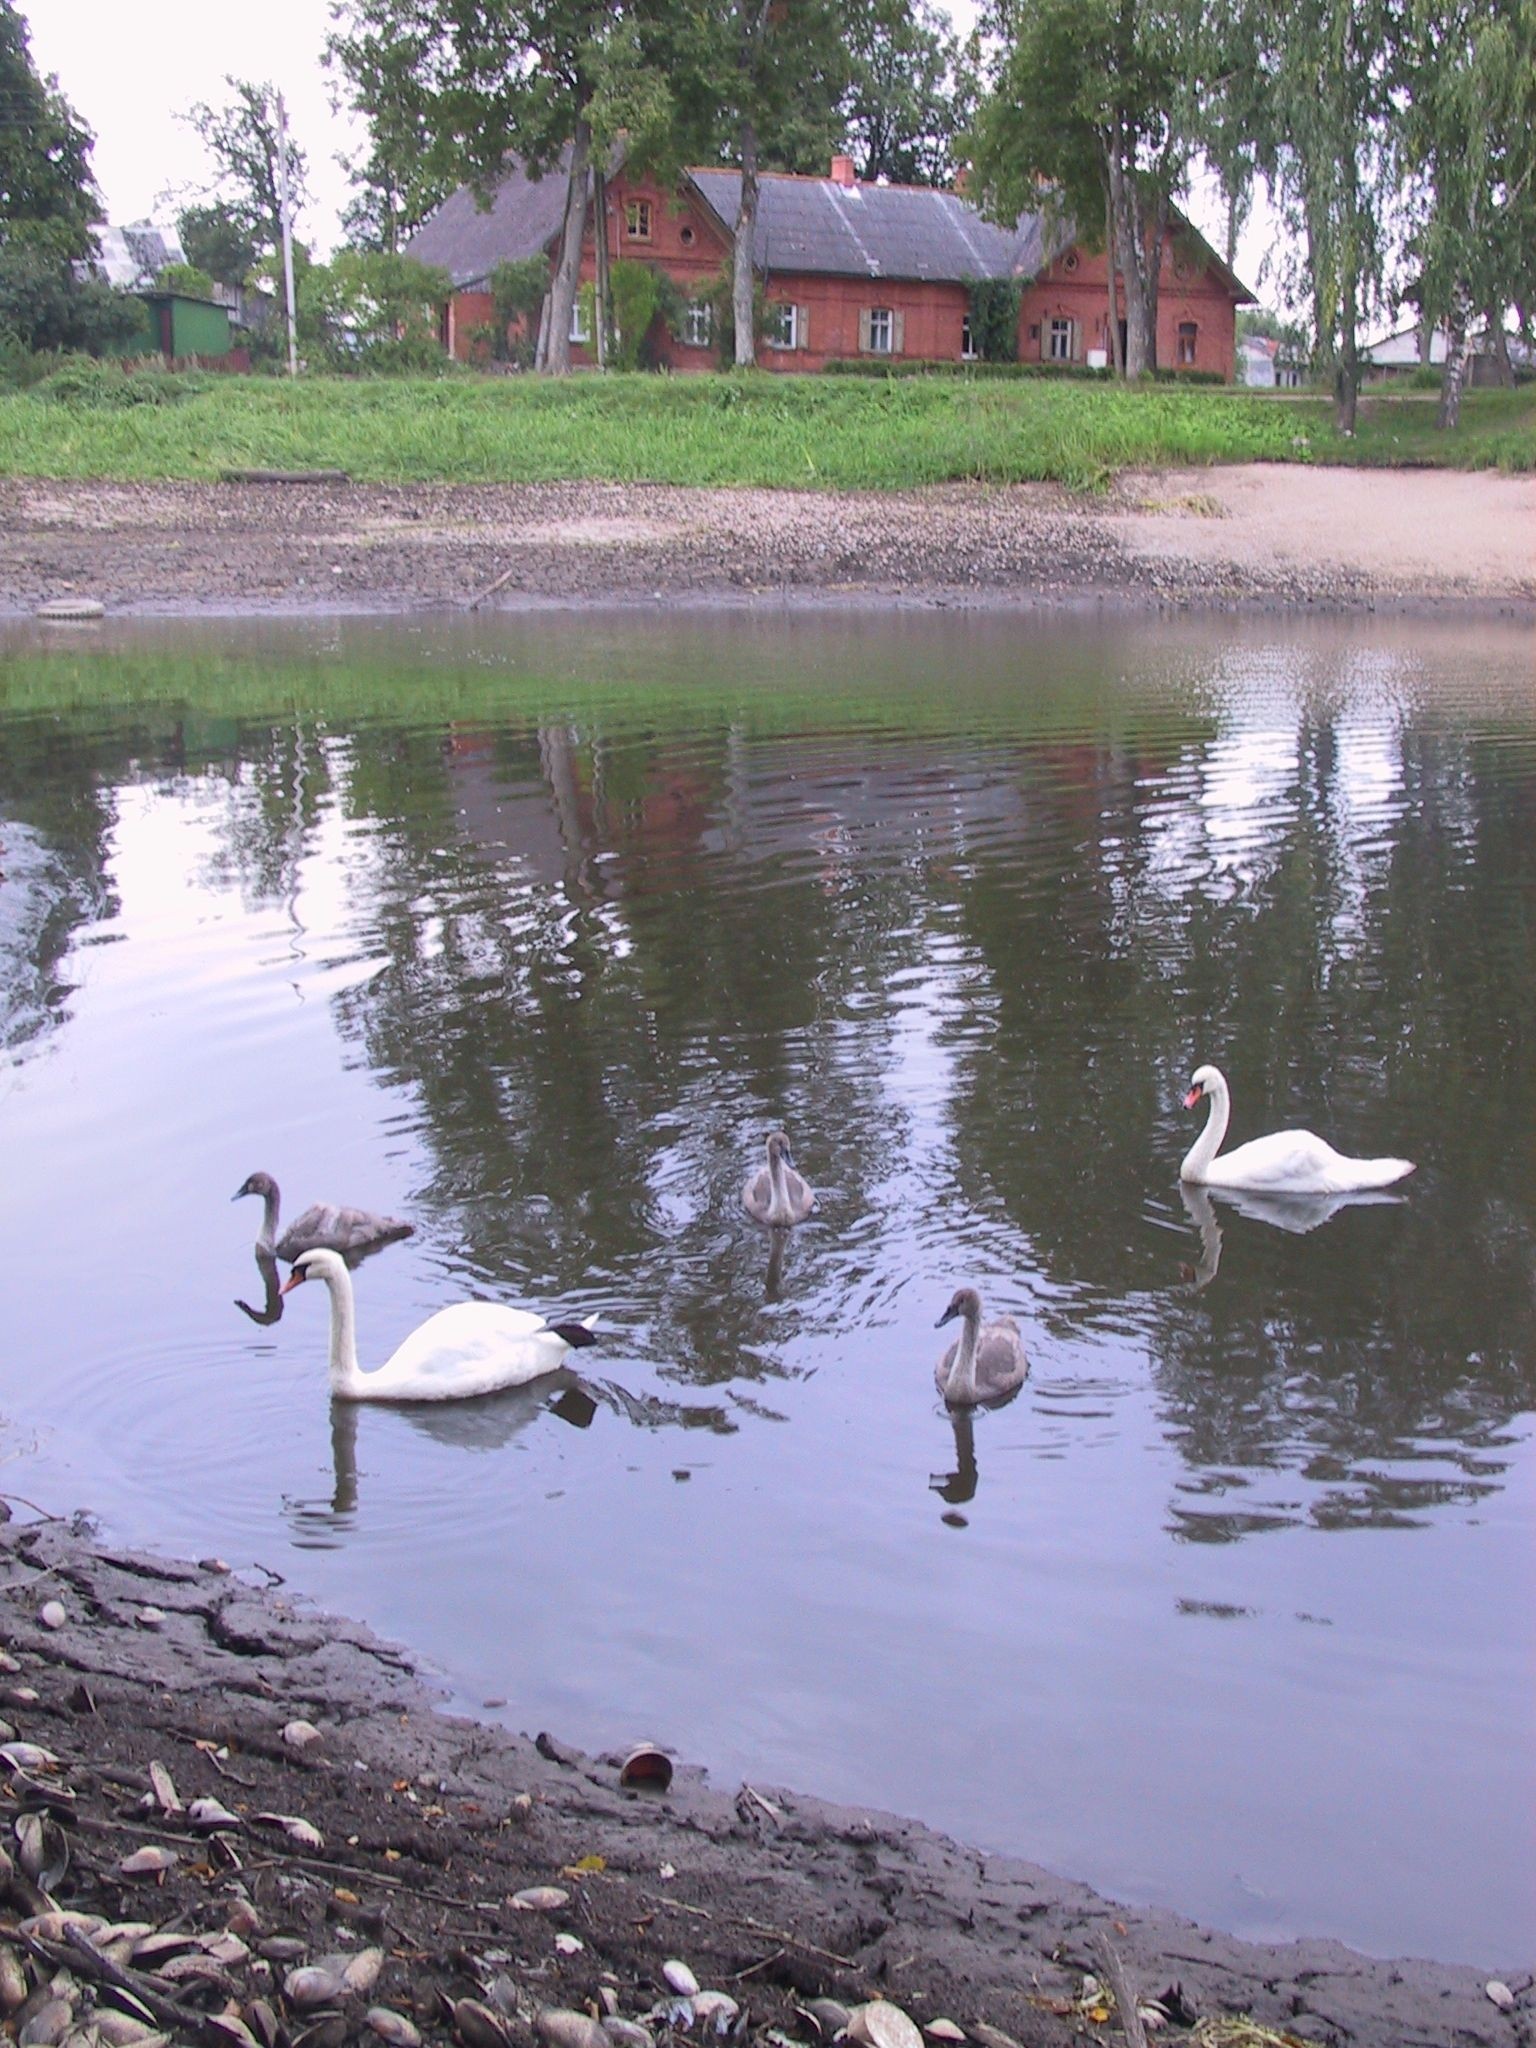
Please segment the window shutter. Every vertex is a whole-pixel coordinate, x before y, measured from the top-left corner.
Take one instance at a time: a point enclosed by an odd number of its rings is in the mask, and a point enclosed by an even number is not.
[[[869,352],[871,348],[871,315],[869,309],[861,309],[859,313],[859,348],[861,352]]]
[[[801,305],[795,308],[795,332],[796,346],[802,350],[809,347],[809,307]]]
[[[891,318],[892,322],[892,353],[900,356],[904,351],[904,336],[905,316],[902,310],[893,310]]]

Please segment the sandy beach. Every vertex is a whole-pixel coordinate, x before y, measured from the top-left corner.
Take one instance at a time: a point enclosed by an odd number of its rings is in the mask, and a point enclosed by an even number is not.
[[[1536,478],[1447,471],[1396,472],[1254,465],[1124,476],[1102,496],[1079,496],[1053,486],[949,486],[901,495],[681,489],[648,485],[394,486],[269,483],[119,485],[0,481],[0,609],[24,615],[57,598],[96,599],[114,614],[517,608],[533,604],[1017,606],[1443,612],[1536,617]]]

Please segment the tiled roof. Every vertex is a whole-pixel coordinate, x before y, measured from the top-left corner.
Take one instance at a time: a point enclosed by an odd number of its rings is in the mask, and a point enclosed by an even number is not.
[[[457,288],[482,283],[499,263],[518,260],[543,252],[563,221],[567,182],[564,159],[539,178],[532,177],[519,165],[514,165],[496,188],[488,210],[482,210],[472,188],[464,185],[450,195],[408,241],[407,253],[420,262],[446,270]]]
[[[923,281],[942,281],[1033,276],[1071,237],[1070,229],[1048,230],[1043,216],[1026,213],[1012,230],[987,222],[972,205],[953,191],[768,174],[761,181],[754,251],[754,266],[770,274],[792,272]],[[740,201],[740,173],[732,170],[694,169],[687,176],[729,232],[734,225]]]
[[[119,288],[135,289],[151,285],[164,267],[186,261],[176,228],[172,226],[156,227],[144,224],[121,228],[103,224],[94,227],[96,246],[95,267],[108,283]]]

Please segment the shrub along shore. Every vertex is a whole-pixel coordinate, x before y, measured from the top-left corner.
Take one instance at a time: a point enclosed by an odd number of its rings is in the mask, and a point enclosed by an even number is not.
[[[1140,387],[1033,376],[794,377],[759,372],[678,379],[641,374],[542,379],[457,373],[434,378],[252,377],[140,370],[71,359],[30,388],[0,394],[0,473],[18,477],[121,481],[212,480],[239,468],[336,470],[368,483],[511,483],[596,482],[877,491],[951,482],[1050,482],[1096,490],[1124,470],[1260,462],[1536,470],[1536,386],[1467,393],[1458,429],[1437,430],[1434,393],[1394,392],[1363,401],[1356,435],[1337,435],[1325,396],[1162,384]]]

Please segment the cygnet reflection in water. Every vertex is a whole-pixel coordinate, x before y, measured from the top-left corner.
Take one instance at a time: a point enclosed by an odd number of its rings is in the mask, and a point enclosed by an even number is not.
[[[955,1468],[951,1473],[930,1474],[928,1487],[952,1507],[968,1503],[974,1499],[979,1481],[974,1444],[975,1411],[973,1407],[949,1408],[948,1415],[954,1434]]]
[[[255,1253],[255,1261],[264,1286],[264,1305],[259,1309],[237,1297],[234,1304],[254,1323],[265,1326],[274,1324],[282,1318],[284,1306],[278,1266],[274,1255],[258,1248]]]

